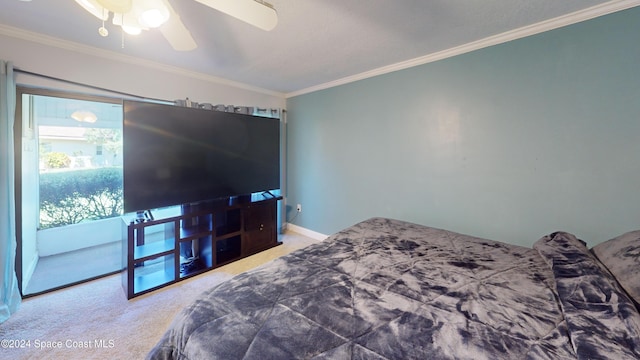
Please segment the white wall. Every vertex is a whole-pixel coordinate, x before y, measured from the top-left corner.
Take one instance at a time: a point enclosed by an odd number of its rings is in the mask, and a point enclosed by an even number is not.
[[[114,53],[109,59],[88,54],[80,47],[77,51],[58,48],[22,39],[27,37],[20,34],[9,36],[0,29],[0,58],[7,61],[12,61],[16,69],[42,74],[53,77],[150,98],[169,100],[189,98],[193,101],[217,104],[250,105],[274,108],[284,108],[285,102],[283,94],[260,89],[209,77],[201,74],[195,74],[182,70],[145,61],[134,62],[130,59]],[[18,73],[17,83],[37,86],[61,88],[60,84],[51,81]],[[64,89],[94,93],[98,92],[68,85],[64,85]]]
[[[94,246],[117,242],[122,240],[124,228],[125,224],[121,218],[111,218],[94,221],[87,223],[74,224],[68,226],[52,228],[38,231],[37,236],[38,252],[39,256],[49,256]]]

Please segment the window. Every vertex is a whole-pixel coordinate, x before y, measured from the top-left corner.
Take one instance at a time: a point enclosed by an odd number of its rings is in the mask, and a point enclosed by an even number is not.
[[[38,150],[39,164],[39,229],[63,226],[122,215],[122,105],[42,95],[23,95],[27,96],[33,110],[37,136],[40,145]]]
[[[40,151],[43,152],[47,153],[52,151],[52,144],[49,142],[44,141],[46,142],[40,142]]]

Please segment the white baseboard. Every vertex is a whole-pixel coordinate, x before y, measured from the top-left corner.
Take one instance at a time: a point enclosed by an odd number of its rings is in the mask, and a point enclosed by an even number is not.
[[[289,223],[286,223],[286,231],[291,231],[307,237],[311,238],[315,240],[322,241],[326,239],[329,235],[327,235],[307,229],[303,227]]]

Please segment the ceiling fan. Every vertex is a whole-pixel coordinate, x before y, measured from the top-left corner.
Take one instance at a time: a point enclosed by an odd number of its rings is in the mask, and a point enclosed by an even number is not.
[[[197,45],[190,32],[167,0],[74,0],[86,10],[101,20],[103,24],[98,30],[100,36],[108,36],[108,31],[103,25],[113,13],[112,21],[114,25],[121,26],[126,33],[134,35],[151,28],[157,28],[176,51],[189,51],[195,49]],[[272,30],[277,24],[277,14],[275,8],[270,4],[262,0],[194,0],[200,3],[250,24],[266,31]]]

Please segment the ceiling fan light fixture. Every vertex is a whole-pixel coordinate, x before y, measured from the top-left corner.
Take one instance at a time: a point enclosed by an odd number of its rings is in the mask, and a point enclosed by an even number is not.
[[[113,20],[113,24],[121,27],[125,33],[132,35],[136,35],[140,34],[144,30],[149,30],[137,21],[137,17],[134,13],[130,12],[125,14],[118,13],[114,13]]]
[[[144,10],[141,14],[138,20],[141,25],[151,28],[156,28],[160,26],[166,22],[169,18],[169,11],[165,8],[151,8],[153,9]]]
[[[96,0],[99,5],[103,8],[107,9],[112,12],[117,13],[125,13],[129,12],[132,8],[133,4],[133,0]],[[89,0],[92,1],[94,0]]]
[[[139,35],[142,31],[142,29],[138,27],[125,25],[123,25],[121,26],[124,32],[130,35]]]
[[[80,6],[93,15],[101,20],[105,21],[108,20],[109,12],[104,10],[103,6],[95,0],[75,0]]]
[[[197,45],[190,33],[171,6],[168,0],[74,0],[84,9],[102,21],[102,26],[98,28],[98,34],[103,37],[109,36],[109,32],[104,24],[113,12],[112,23],[121,27],[123,33],[122,44],[124,49],[124,34],[135,35],[141,34],[142,30],[148,30],[152,28],[157,28],[169,42],[173,48],[179,51],[189,51],[195,49]]]

